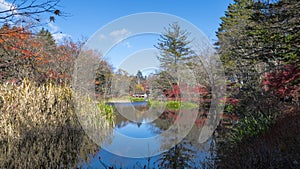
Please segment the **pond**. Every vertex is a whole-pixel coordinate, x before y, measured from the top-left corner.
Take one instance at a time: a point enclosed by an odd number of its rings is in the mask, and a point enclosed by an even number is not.
[[[147,102],[131,102],[126,103],[107,103],[114,106],[116,114],[115,122],[115,126],[111,134],[102,145],[98,152],[88,161],[81,165],[81,167],[88,168],[107,168],[111,167],[116,168],[200,168],[205,158],[209,153],[208,151],[211,140],[209,140],[204,143],[199,143],[198,139],[202,128],[205,117],[195,109],[183,110],[184,109],[170,111],[163,106],[148,106]],[[185,115],[189,113],[189,117]],[[195,121],[189,119],[196,119]],[[184,118],[189,118],[188,120]]]
[[[196,108],[170,110],[163,105],[150,106],[145,102],[138,102],[132,103],[107,103],[113,105],[115,112],[114,125],[104,130],[99,131],[101,134],[95,133],[100,136],[101,143],[95,143],[79,123],[76,116],[72,117],[67,124],[56,127],[47,126],[30,130],[22,131],[23,134],[16,138],[4,138],[0,139],[0,168],[105,168],[130,168],[201,168],[202,162],[212,153],[209,150],[212,141],[210,139],[203,143],[199,143],[199,137],[206,117]]]

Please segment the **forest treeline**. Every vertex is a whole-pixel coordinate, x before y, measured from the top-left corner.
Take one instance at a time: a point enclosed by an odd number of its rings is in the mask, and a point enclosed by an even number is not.
[[[221,20],[222,21],[217,32],[218,42],[216,43],[217,49],[222,61],[228,81],[227,96],[238,100],[238,104],[233,106],[228,104],[225,108],[225,114],[233,114],[238,115],[239,119],[232,128],[220,127],[221,137],[223,141],[219,141],[216,147],[217,155],[214,159],[213,167],[220,168],[299,168],[300,154],[300,149],[299,145],[300,139],[299,121],[300,117],[299,101],[300,93],[300,26],[299,22],[300,12],[300,2],[296,0],[278,0],[274,1],[256,0],[235,0],[228,8]]]

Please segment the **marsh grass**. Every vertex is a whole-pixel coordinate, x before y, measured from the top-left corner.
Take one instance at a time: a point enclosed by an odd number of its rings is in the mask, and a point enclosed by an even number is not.
[[[130,97],[130,101],[133,102],[144,102],[145,100],[145,98],[144,98]]]
[[[195,103],[183,101],[179,101],[171,100],[164,102],[165,101],[152,100],[148,100],[148,102],[149,106],[158,107],[164,106],[167,108],[165,109],[176,111],[183,109],[188,110],[194,109],[199,107],[199,105]]]
[[[70,88],[63,86],[58,86],[51,84],[52,83],[39,86],[38,87],[31,83],[24,80],[21,86],[17,86],[9,84],[0,85],[0,94],[3,99],[3,105],[1,106],[0,127],[5,130],[0,130],[0,139],[6,138],[17,139],[21,137],[24,132],[34,129],[43,129],[54,130],[58,127],[63,126],[72,126],[74,122],[75,115],[73,109],[72,97],[71,95],[72,93]]]
[[[86,107],[82,106],[79,111],[75,111],[75,105],[89,105],[92,101],[87,97],[83,97],[74,101],[74,92],[67,86],[61,86],[50,83],[38,86],[33,83],[24,80],[20,86],[9,84],[1,84],[0,87],[0,144],[0,168],[66,168],[79,166],[80,162],[87,161],[90,155],[94,154],[99,147],[86,134],[82,126],[87,124],[92,125],[97,128],[98,134],[101,132],[102,140],[112,131],[113,120],[114,116],[110,113],[105,113],[102,105],[102,109],[96,108],[94,112],[89,111],[89,115],[83,116],[86,120],[80,123],[77,115],[83,115],[87,111]]]

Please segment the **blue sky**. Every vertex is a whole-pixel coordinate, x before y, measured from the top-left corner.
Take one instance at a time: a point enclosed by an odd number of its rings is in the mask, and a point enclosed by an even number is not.
[[[217,40],[215,33],[219,27],[220,21],[220,17],[224,16],[226,10],[229,4],[233,2],[233,0],[195,0],[191,1],[175,0],[114,0],[101,1],[96,0],[92,1],[70,0],[62,0],[60,4],[62,10],[70,15],[69,17],[58,18],[53,24],[49,25],[50,31],[58,33],[54,37],[59,38],[64,36],[68,36],[75,40],[89,39],[95,32],[109,23],[121,17],[137,13],[150,12],[160,12],[174,15],[184,19],[193,24],[204,33],[212,44]],[[154,41],[159,37],[154,35],[141,38],[133,38],[123,41],[120,45],[115,47],[106,54],[105,57],[117,70],[127,56],[142,52],[143,54],[143,49],[150,49],[153,45]],[[112,30],[111,34],[114,33],[121,33],[123,30]],[[127,70],[131,73],[135,72],[137,70]],[[158,53],[152,53],[152,55],[156,55]],[[125,29],[122,33],[126,33]],[[130,66],[131,69],[134,66]]]
[[[91,0],[87,1],[79,0],[61,0],[58,7],[69,16],[65,17],[58,17],[54,23],[50,23],[45,26],[53,35],[58,40],[64,37],[69,37],[74,41],[86,40],[93,36],[97,31],[118,18],[138,13],[151,12],[166,13],[184,19],[192,24],[202,31],[212,45],[217,39],[215,33],[219,27],[220,21],[220,17],[224,16],[226,10],[229,4],[233,2],[233,0],[157,0]],[[156,58],[157,52],[153,49],[153,45],[157,43],[158,34],[154,35],[145,35],[142,37],[133,37],[124,40],[107,52],[104,57],[117,69],[120,68],[124,69],[128,68],[128,72],[132,74],[136,71],[135,67],[136,63],[131,61],[131,65],[126,61],[126,57],[130,60],[135,60],[138,55],[145,55],[152,60],[148,62],[155,63],[152,58]],[[120,40],[120,37],[131,33],[129,29],[120,27],[119,29],[111,29],[106,35],[100,34],[102,41],[106,41],[110,39]],[[12,4],[6,3],[11,1],[0,0],[0,9],[5,9]],[[122,65],[127,65],[127,67],[122,67]],[[166,23],[167,27],[170,23]],[[147,65],[145,70],[148,70]]]
[[[224,16],[224,13],[228,5],[234,0],[189,0],[185,1],[181,0],[112,0],[92,0],[88,1],[76,0],[62,0],[59,4],[64,12],[69,14],[71,17],[58,18],[54,24],[56,26],[57,32],[62,32],[62,34],[70,35],[75,40],[79,40],[83,37],[88,38],[100,28],[112,21],[120,17],[136,13],[147,12],[159,12],[172,14],[187,20],[195,25],[206,34],[211,41],[216,41],[215,32],[216,32],[220,22],[220,17]]]

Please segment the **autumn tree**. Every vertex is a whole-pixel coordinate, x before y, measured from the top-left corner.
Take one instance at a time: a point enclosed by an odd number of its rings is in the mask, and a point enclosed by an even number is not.
[[[76,43],[71,40],[69,40],[65,39],[60,45],[57,45],[54,52],[50,52],[53,54],[49,58],[49,63],[50,63],[48,72],[53,72],[53,78],[57,83],[64,84],[68,84],[72,81],[72,77],[75,59],[77,59],[80,49],[81,44],[80,42]],[[47,76],[50,78],[52,77]]]
[[[40,40],[33,34],[31,29],[36,26],[40,26],[46,23],[55,21],[55,17],[63,15],[61,11],[57,8],[58,6],[59,0],[48,0],[44,1],[26,0],[21,1],[14,1],[10,2],[6,1],[1,2],[2,8],[0,12],[0,22],[1,26],[0,31],[0,70],[1,68],[0,76],[1,82],[6,81],[11,78],[21,79],[25,77],[29,78],[44,79],[43,76],[40,76],[41,69],[38,65],[44,64],[45,56],[48,51],[43,50],[44,42],[50,42],[50,40]],[[52,38],[49,32],[42,31],[38,34],[44,36],[44,33],[48,33],[45,36]],[[56,45],[52,40],[51,45],[51,49],[55,51]],[[50,17],[45,20],[48,15]]]
[[[264,75],[264,83],[272,93],[281,98],[292,98],[297,101],[300,94],[300,78],[299,74],[300,70],[300,61],[299,57],[300,53],[300,29],[298,25],[300,24],[299,18],[300,2],[293,0],[282,0],[275,3],[261,3],[265,7],[264,13],[260,11],[256,11],[257,21],[263,27],[255,32],[257,37],[254,42],[256,45],[261,44],[262,48],[254,51],[257,55],[256,60],[272,61],[272,69]]]
[[[299,16],[299,2],[293,0],[289,1],[283,0],[277,2],[246,0],[237,0],[229,6],[224,17],[221,18],[222,22],[217,33],[219,40],[217,44],[219,47],[218,49],[225,67],[227,75],[244,87],[241,88],[252,90],[252,88],[260,83],[261,77],[264,73],[275,70],[281,67],[285,64],[299,64],[299,28],[295,25],[299,25],[299,20],[297,19]]]
[[[101,96],[105,95],[109,95],[111,93],[111,89],[113,74],[112,70],[113,70],[111,65],[106,61],[104,59],[100,59],[99,64],[99,66],[97,70],[96,71],[96,78],[95,87],[96,93],[101,95]]]
[[[258,39],[265,38],[261,36],[257,36],[262,27],[257,18],[256,15],[258,11],[265,11],[265,7],[260,1],[248,0],[235,0],[234,3],[229,5],[224,17],[221,18],[222,22],[218,30],[217,35],[219,39],[218,44],[218,51],[225,68],[225,72],[230,82],[228,90],[229,92],[228,96],[242,100],[239,107],[243,109],[235,112],[242,116],[251,112],[262,112],[268,114],[277,110],[275,104],[265,103],[271,95],[264,94],[261,84],[262,75],[273,67],[272,63],[277,60],[270,58],[266,60],[264,54],[257,52],[263,48],[264,43],[255,43]],[[256,106],[260,104],[260,107]]]
[[[6,34],[1,34],[0,41],[0,52],[1,50],[0,59],[0,66],[1,70],[2,81],[5,81],[12,77],[17,78],[31,77],[35,75],[34,67],[35,69],[34,63],[35,59],[39,54],[39,45],[34,39],[30,32],[18,27],[9,28],[8,26],[1,27],[1,31],[10,32]]]
[[[8,29],[11,33],[4,34],[0,35],[2,41],[0,41],[0,56],[1,82],[7,81],[11,79],[22,79],[26,78],[30,79],[39,83],[43,83],[51,80],[58,83],[69,83],[71,79],[72,72],[74,60],[76,59],[79,49],[78,45],[71,41],[65,40],[66,41],[58,46],[54,41],[52,35],[48,32],[42,29],[38,36],[33,34],[29,31],[24,30],[23,28],[16,27],[10,28],[5,26],[1,29]]]
[[[131,86],[131,82],[132,78],[127,71],[122,69],[118,69],[114,74],[112,80],[111,92],[113,97],[119,97],[128,96],[130,92],[131,91],[132,91],[134,86]]]

